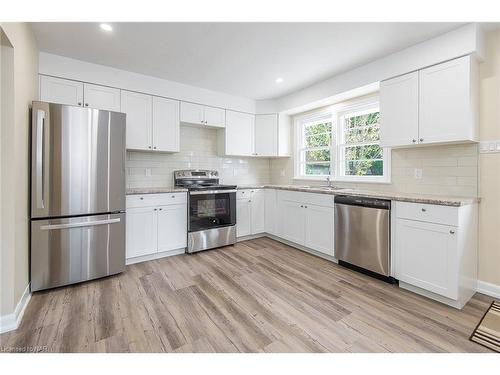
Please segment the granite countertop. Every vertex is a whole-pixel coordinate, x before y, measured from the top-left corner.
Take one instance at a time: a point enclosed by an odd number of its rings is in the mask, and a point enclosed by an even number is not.
[[[344,188],[340,189],[327,189],[319,187],[294,185],[268,185],[244,185],[238,186],[238,189],[249,189],[270,188],[274,189],[325,194],[332,195],[347,195],[360,196],[392,200],[397,201],[416,203],[432,204],[450,206],[455,206],[455,207],[472,204],[479,203],[480,198],[474,197],[445,196],[413,193],[386,192],[380,191]]]
[[[176,193],[187,192],[188,190],[183,188],[167,187],[148,187],[144,188],[130,188],[126,189],[126,195],[130,195],[151,194],[172,193]]]

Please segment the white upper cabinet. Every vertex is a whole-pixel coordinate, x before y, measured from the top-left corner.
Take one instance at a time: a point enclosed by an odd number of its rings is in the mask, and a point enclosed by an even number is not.
[[[204,109],[202,105],[192,103],[184,102],[180,102],[180,121],[182,122],[196,124],[204,125]]]
[[[476,116],[477,112],[476,104],[477,96],[477,67],[470,55],[424,69],[420,71],[420,89],[419,102],[420,106],[419,133],[419,143],[438,143],[454,141],[478,141],[477,129],[478,129]]]
[[[225,126],[225,111],[224,109],[186,102],[181,102],[180,107],[180,121],[184,123],[198,124],[206,126],[224,128]]]
[[[418,92],[419,81],[418,72],[413,72],[408,74],[381,82],[380,93],[380,121],[381,125],[380,132],[380,140],[381,146],[386,147],[400,146],[416,144],[418,141],[418,112],[419,90]]]
[[[270,157],[278,155],[278,114],[266,114],[262,115],[255,115],[255,156],[265,156]]]
[[[41,75],[40,76],[40,100],[45,102],[58,103],[68,105],[83,106],[83,97],[84,91],[83,86],[85,85],[81,82]]]
[[[120,112],[120,91],[119,89],[103,86],[85,83],[84,86],[84,106],[86,107],[119,112]]]
[[[153,143],[152,142],[153,150],[169,152],[180,152],[180,134],[179,111],[179,101],[158,97],[153,97],[153,119],[152,123]]]
[[[126,113],[126,149],[145,150],[152,150],[152,96],[123,90],[121,92],[121,112]]]
[[[466,56],[381,82],[380,93],[380,105],[381,119],[380,142],[383,147],[402,147],[417,144],[430,144],[437,143],[478,141],[477,101],[478,95],[477,62],[472,56]]]
[[[254,156],[254,137],[255,115],[241,112],[231,111],[227,110],[226,113],[226,121],[224,145],[225,147],[225,155],[242,156]]]
[[[205,106],[204,109],[204,117],[205,125],[208,126],[222,128],[226,127],[225,126],[225,110],[220,108]]]

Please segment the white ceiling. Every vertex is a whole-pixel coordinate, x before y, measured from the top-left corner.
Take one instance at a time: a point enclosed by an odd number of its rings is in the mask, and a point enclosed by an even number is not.
[[[205,88],[254,99],[271,99],[285,95],[407,47],[459,27],[460,23],[112,23],[113,31],[108,33],[101,30],[98,23],[32,23],[39,47],[43,51]],[[280,84],[274,83],[279,76],[285,81]]]

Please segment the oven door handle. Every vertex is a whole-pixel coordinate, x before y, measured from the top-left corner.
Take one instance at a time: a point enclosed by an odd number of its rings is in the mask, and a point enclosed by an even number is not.
[[[188,193],[191,195],[198,195],[215,194],[230,193],[234,193],[238,190],[234,189],[229,189],[227,190],[209,190],[191,191]]]

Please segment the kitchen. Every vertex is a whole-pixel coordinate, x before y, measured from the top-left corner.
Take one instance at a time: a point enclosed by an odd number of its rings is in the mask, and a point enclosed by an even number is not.
[[[237,84],[205,77],[169,79],[164,76],[183,69],[141,66],[141,55],[156,56],[149,46],[137,46],[129,60],[117,53],[134,38],[186,34],[186,46],[205,33],[238,35],[226,48],[241,48],[241,40],[253,38],[262,42],[270,27],[276,34],[293,35],[292,24],[266,24],[260,32],[250,24],[58,23],[27,23],[37,46],[35,97],[30,101],[29,184],[29,270],[11,312],[2,316],[2,335],[7,347],[42,347],[51,352],[355,352],[495,352],[499,348],[490,328],[488,337],[481,329],[500,299],[499,256],[492,231],[498,224],[490,219],[497,204],[494,172],[499,153],[495,83],[499,78],[499,24],[463,23],[383,24],[406,35],[360,65],[297,89],[281,89],[291,77],[276,76],[268,86],[249,85],[261,72],[246,69],[255,76],[242,79],[248,96],[229,90]],[[377,24],[352,25],[363,39],[369,32],[384,40],[384,33],[377,34]],[[316,34],[333,26],[327,24],[303,24],[302,32]],[[84,33],[99,49],[93,50],[73,36]],[[171,41],[182,57],[185,48]],[[201,66],[191,61],[185,69]],[[225,83],[226,91],[214,89]]]

